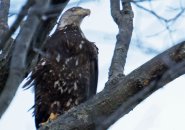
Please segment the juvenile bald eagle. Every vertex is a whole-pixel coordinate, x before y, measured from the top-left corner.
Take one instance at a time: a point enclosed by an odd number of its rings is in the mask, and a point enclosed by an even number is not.
[[[56,115],[60,115],[62,114],[71,108],[85,101],[91,97],[96,93],[97,86],[98,72],[98,61],[97,57],[98,53],[98,50],[94,43],[87,40],[84,35],[80,28],[80,25],[84,17],[90,14],[90,10],[79,7],[73,7],[65,12],[62,16],[60,20],[57,28],[53,35],[48,39],[44,47],[43,51],[47,56],[41,56],[40,60],[32,72],[31,76],[28,83],[34,83],[35,101],[34,109],[35,121],[36,127],[38,128],[40,124],[55,117]]]

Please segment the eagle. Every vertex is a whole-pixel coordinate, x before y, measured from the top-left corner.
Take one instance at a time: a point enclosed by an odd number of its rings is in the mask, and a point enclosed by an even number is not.
[[[79,7],[73,7],[63,13],[57,27],[56,31],[47,39],[42,51],[42,55],[40,55],[40,59],[37,64],[32,71],[31,75],[26,84],[30,86],[34,86],[35,102],[34,107],[35,124],[37,129],[45,122],[56,119],[58,115],[63,114],[71,108],[76,106],[92,97],[92,96],[96,94],[98,77],[98,49],[94,43],[87,40],[82,31],[80,27],[81,23],[85,16],[90,15],[90,10]]]

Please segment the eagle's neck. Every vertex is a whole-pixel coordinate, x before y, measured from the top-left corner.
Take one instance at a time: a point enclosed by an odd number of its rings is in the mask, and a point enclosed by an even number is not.
[[[80,19],[76,19],[70,18],[72,19],[67,18],[63,17],[65,18],[62,18],[59,22],[57,29],[60,30],[61,30],[67,26],[75,26],[79,28],[80,28],[81,22],[81,20]]]
[[[62,31],[66,34],[67,33],[76,35],[76,33],[79,34],[80,33],[83,39],[84,37],[86,40],[86,38],[80,27],[81,26],[74,25],[76,24],[72,24],[68,25],[69,24],[66,25],[61,28],[58,27],[57,29],[58,31]]]
[[[62,22],[58,25],[57,30],[62,30],[68,26],[74,26],[80,28],[80,25],[79,24],[71,23]]]

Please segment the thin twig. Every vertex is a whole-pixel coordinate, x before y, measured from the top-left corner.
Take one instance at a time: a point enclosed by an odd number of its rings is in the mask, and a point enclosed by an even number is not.
[[[173,23],[177,20],[179,20],[177,19],[181,17],[179,16],[183,16],[181,15],[185,12],[185,8],[180,7],[182,8],[181,9],[173,18],[167,19],[159,15],[151,9],[148,9],[140,5],[136,2],[133,2],[134,4],[135,5],[139,8],[155,16],[156,18],[160,20],[164,23],[167,23],[165,24],[169,26],[169,23]]]

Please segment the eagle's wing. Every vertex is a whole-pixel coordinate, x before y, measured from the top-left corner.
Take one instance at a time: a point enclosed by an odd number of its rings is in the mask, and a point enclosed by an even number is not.
[[[34,81],[34,87],[35,99],[35,103],[33,107],[34,109],[35,122],[36,128],[38,128],[40,123],[46,121],[50,115],[49,110],[50,104],[50,98],[52,97],[49,97],[48,90],[46,89],[50,89],[47,87],[52,85],[46,81],[50,81],[48,80],[52,79],[53,75],[52,74],[51,76],[49,71],[54,69],[52,64],[45,59],[41,59],[33,71],[31,77],[30,76],[30,81]],[[41,89],[44,87],[46,88],[45,91],[42,91],[45,89]],[[44,102],[43,100],[44,98]],[[52,80],[51,81],[52,83]]]
[[[88,87],[86,92],[87,96],[87,99],[91,98],[92,96],[96,94],[97,89],[98,77],[98,60],[96,56],[95,58],[90,61],[90,83],[89,87]]]

